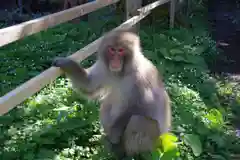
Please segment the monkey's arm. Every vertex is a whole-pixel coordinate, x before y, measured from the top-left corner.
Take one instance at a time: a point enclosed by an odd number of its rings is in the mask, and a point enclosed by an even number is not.
[[[99,62],[96,62],[94,65],[87,69],[82,68],[78,63],[68,58],[57,57],[59,58],[55,58],[53,62],[53,66],[58,67],[60,67],[64,72],[70,79],[72,81],[73,87],[77,92],[79,91],[83,91],[88,94],[92,94],[100,89],[104,83],[105,79],[105,72],[103,69],[103,68]]]

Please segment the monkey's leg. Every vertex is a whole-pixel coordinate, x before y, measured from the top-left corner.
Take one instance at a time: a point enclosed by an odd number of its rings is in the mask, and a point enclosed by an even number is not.
[[[154,145],[159,136],[160,135],[157,121],[141,116],[137,116],[135,115],[133,116],[132,116],[127,126],[123,136],[124,149],[125,149],[127,155],[131,155],[132,156],[150,152],[154,149]]]
[[[105,136],[103,137],[104,143],[104,145],[107,149],[108,150],[113,153],[116,159],[118,160],[122,160],[126,158],[125,151],[124,153],[123,147],[121,143],[115,144],[110,141],[107,136]]]
[[[123,146],[121,142],[121,134],[118,134],[121,132],[119,132],[116,134],[114,134],[116,133],[111,131],[111,123],[110,123],[112,119],[111,116],[110,111],[111,113],[112,106],[109,102],[111,101],[108,99],[106,99],[102,104],[100,108],[100,120],[103,127],[104,131],[106,135],[106,136],[103,137],[104,145],[109,151],[113,153],[116,158],[117,159],[121,160],[125,157],[125,153],[123,149]],[[112,140],[114,139],[115,141]]]

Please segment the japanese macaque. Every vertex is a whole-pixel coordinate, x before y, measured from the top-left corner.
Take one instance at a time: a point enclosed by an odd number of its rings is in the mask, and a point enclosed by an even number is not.
[[[68,58],[57,58],[53,61],[53,65],[63,70],[70,79],[72,81],[73,87],[76,91],[84,91],[89,94],[97,91],[102,88],[107,88],[108,91],[101,104],[100,111],[100,121],[104,130],[106,137],[112,146],[117,146],[123,151],[121,155],[127,156],[134,156],[144,152],[152,151],[156,141],[160,135],[169,131],[171,124],[171,110],[169,97],[165,89],[157,69],[143,54],[140,45],[140,38],[135,34],[126,30],[119,30],[107,33],[103,38],[101,43],[99,46],[97,55],[98,57],[94,65],[87,69],[83,69],[78,63]]]

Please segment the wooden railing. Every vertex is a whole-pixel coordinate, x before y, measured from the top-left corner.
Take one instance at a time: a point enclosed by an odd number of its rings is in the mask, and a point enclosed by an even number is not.
[[[28,36],[46,29],[68,21],[73,19],[84,15],[97,10],[98,9],[118,2],[121,0],[98,0],[91,2],[66,10],[46,16],[36,19],[25,22],[17,25],[5,28],[0,30],[0,46],[3,46]],[[8,93],[0,98],[0,116],[6,113],[25,100],[34,94],[53,81],[62,74],[61,70],[56,67],[51,67],[37,76],[29,80]],[[138,28],[137,23],[148,15],[151,11],[153,9],[165,3],[170,2],[170,27],[173,27],[174,22],[175,6],[175,0],[159,0],[155,2],[142,7],[142,0],[126,0],[126,16],[127,20],[123,23],[113,30],[117,30],[121,28],[129,29],[133,27]],[[85,59],[91,55],[96,52],[102,37],[101,37],[86,46],[68,57],[81,61]]]

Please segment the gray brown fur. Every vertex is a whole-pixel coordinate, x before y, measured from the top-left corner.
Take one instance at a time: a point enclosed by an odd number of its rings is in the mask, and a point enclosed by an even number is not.
[[[103,39],[98,50],[98,59],[92,67],[88,69],[83,69],[78,64],[76,68],[76,62],[66,58],[58,58],[54,61],[54,65],[63,69],[71,80],[72,80],[73,86],[76,90],[84,89],[89,92],[94,92],[101,88],[107,87],[108,93],[101,104],[100,111],[100,120],[106,135],[112,144],[121,144],[126,154],[130,156],[143,152],[150,151],[153,149],[155,141],[163,133],[168,132],[171,125],[171,110],[169,97],[165,89],[156,67],[142,54],[139,37],[133,33],[124,30],[107,33]],[[123,46],[127,53],[127,57],[124,61],[124,67],[122,72],[118,74],[114,74],[109,70],[105,60],[106,48],[110,45],[118,45]]]

